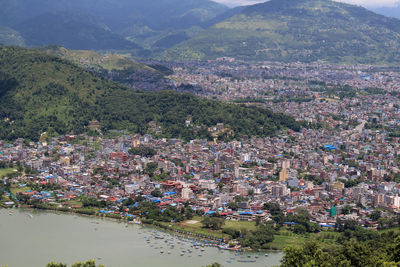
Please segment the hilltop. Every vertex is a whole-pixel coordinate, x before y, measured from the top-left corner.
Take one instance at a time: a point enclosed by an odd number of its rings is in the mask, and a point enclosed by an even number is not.
[[[269,110],[253,107],[248,107],[198,98],[190,94],[182,94],[170,91],[150,92],[130,90],[125,87],[86,70],[71,62],[61,58],[49,55],[37,49],[28,50],[16,47],[0,47],[0,139],[6,139],[10,140],[21,137],[33,140],[37,140],[42,132],[47,132],[51,135],[73,132],[78,133],[83,132],[89,121],[95,119],[99,121],[103,131],[114,129],[125,130],[137,133],[154,133],[160,136],[189,139],[194,138],[212,138],[207,128],[214,126],[218,123],[223,123],[227,129],[233,131],[227,138],[238,138],[243,135],[254,136],[266,136],[273,135],[277,130],[288,128],[299,130],[300,126],[293,118],[282,114],[276,114]],[[186,125],[186,120],[190,120],[190,126]]]
[[[158,66],[151,67],[132,60],[129,54],[103,54],[89,50],[73,50],[60,46],[45,46],[45,47],[39,49],[51,55],[63,58],[87,69],[95,72],[115,81],[123,84],[132,89],[153,90],[163,90],[171,88],[171,81],[164,76],[172,73],[173,71],[165,68],[159,71]]]
[[[268,2],[247,7],[238,13],[214,25],[193,38],[172,48],[164,54],[163,58],[180,60],[195,59],[203,60],[226,56],[249,60],[263,60],[293,62],[297,61],[310,62],[321,60],[338,63],[370,63],[377,64],[382,63],[395,64],[400,62],[400,20],[376,14],[362,7],[326,0],[272,0]]]

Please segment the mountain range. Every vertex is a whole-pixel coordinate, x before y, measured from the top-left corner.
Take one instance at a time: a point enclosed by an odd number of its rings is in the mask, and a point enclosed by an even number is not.
[[[56,44],[71,49],[88,49],[102,51],[116,50],[126,52],[138,57],[148,57],[171,60],[202,60],[226,57],[255,61],[313,62],[318,60],[339,63],[387,64],[392,65],[400,63],[400,20],[377,14],[362,7],[328,0],[272,0],[260,4],[230,9],[220,4],[207,0],[131,0],[0,0],[0,44],[26,46],[30,47]],[[394,9],[381,9],[376,11],[390,15],[395,13]]]
[[[75,49],[135,49],[138,44],[143,47],[149,48],[158,41],[169,36],[178,34],[185,35],[187,31],[197,31],[189,29],[197,27],[206,21],[226,11],[227,7],[208,0],[154,0],[150,1],[142,0],[59,0],[55,1],[47,0],[0,0],[0,25],[8,27],[20,32],[28,46],[33,46],[47,44],[56,44]]]
[[[206,60],[225,56],[248,60],[262,60],[292,62],[297,61],[308,62],[322,60],[339,63],[384,63],[395,64],[400,62],[400,20],[379,15],[362,7],[326,0],[272,0],[265,3],[253,5],[243,9],[238,13],[210,27],[195,37],[176,46],[164,53],[164,58],[185,60],[190,59]]]

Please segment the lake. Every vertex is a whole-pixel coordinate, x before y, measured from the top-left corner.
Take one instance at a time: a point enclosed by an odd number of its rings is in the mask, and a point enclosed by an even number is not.
[[[175,236],[151,227],[132,224],[120,223],[112,220],[52,212],[17,209],[10,210],[6,209],[0,209],[0,266],[19,267],[25,266],[34,267],[45,267],[47,263],[53,261],[71,264],[75,262],[93,259],[107,267],[126,267],[139,266],[154,267],[158,266],[185,267],[198,267],[217,262],[225,266],[278,266],[282,256],[282,252],[270,253],[267,257],[262,253],[244,253],[240,254],[211,247],[192,247],[192,242],[184,242],[181,237]],[[256,262],[238,262],[239,260]]]

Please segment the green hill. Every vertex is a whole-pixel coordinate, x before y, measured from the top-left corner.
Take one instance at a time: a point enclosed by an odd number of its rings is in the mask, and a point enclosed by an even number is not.
[[[400,62],[400,20],[385,17],[374,13],[362,7],[326,0],[272,0],[268,2],[247,7],[237,14],[209,28],[195,37],[172,48],[164,54],[162,58],[183,60],[190,59],[213,59],[222,56],[226,56],[249,60],[264,60],[293,62],[297,61],[310,62],[321,60],[339,63],[381,63],[396,64]]]
[[[291,117],[260,108],[243,106],[202,99],[189,94],[180,94],[172,91],[150,92],[129,90],[118,84],[96,75],[66,60],[45,53],[36,49],[29,50],[15,47],[0,47],[0,139],[14,139],[20,137],[36,140],[45,131],[52,135],[72,132],[79,133],[85,131],[85,127],[91,119],[96,119],[101,123],[101,127],[104,131],[114,129],[127,130],[133,132],[146,133],[155,131],[153,121],[160,127],[162,136],[190,139],[195,137],[210,138],[210,134],[207,127],[214,126],[218,123],[224,123],[229,129],[233,130],[233,137],[237,138],[243,135],[252,135],[266,136],[274,134],[277,129],[291,128],[297,131],[300,125]],[[194,126],[186,127],[185,123],[187,119],[191,120]]]
[[[132,89],[153,90],[163,90],[171,88],[171,81],[165,77],[173,73],[173,71],[166,68],[162,69],[159,69],[160,66],[155,66],[151,67],[134,61],[130,59],[130,55],[118,54],[103,54],[89,50],[73,50],[67,49],[61,46],[44,46],[41,50],[49,54],[65,59],[85,68],[107,77],[112,80],[123,84]]]

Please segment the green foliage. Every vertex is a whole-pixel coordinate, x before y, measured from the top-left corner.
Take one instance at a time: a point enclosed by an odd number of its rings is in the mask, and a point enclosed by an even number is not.
[[[50,263],[49,263],[45,266],[48,267],[67,267],[67,264],[59,263],[52,262]]]
[[[13,47],[1,47],[0,52],[0,139],[12,140],[21,137],[37,141],[41,133],[47,132],[49,136],[71,132],[78,133],[85,131],[85,126],[94,118],[100,122],[103,131],[118,129],[142,134],[150,131],[149,122],[154,121],[161,125],[162,136],[170,138],[182,138],[188,140],[196,138],[212,138],[207,128],[222,123],[233,130],[234,138],[239,138],[244,135],[251,136],[271,136],[278,130],[288,128],[299,130],[301,125],[291,117],[258,107],[248,107],[203,99],[191,95],[168,91],[156,92],[148,92],[128,90],[122,86],[95,75],[71,63],[56,57],[48,55],[38,50],[29,50]],[[192,116],[195,127],[186,127],[185,122],[188,116]]]
[[[153,223],[154,221],[163,222],[180,222],[184,220],[185,219],[186,209],[182,208],[183,209],[179,210],[175,207],[169,206],[162,210],[155,203],[151,202],[140,202],[138,208],[136,208],[135,212],[138,212],[141,218],[145,218],[146,219],[148,223]]]
[[[75,263],[70,267],[104,267],[104,266],[100,264],[98,265],[97,266],[94,260],[89,260],[85,262],[79,262]],[[67,267],[67,264],[62,263],[58,263],[52,262],[46,265],[48,267]]]
[[[225,222],[224,218],[213,217],[205,216],[201,222],[203,226],[203,227],[212,229],[213,230],[217,230],[221,229]]]
[[[216,262],[205,266],[206,267],[222,267],[222,265]]]
[[[315,243],[310,242],[301,247],[294,247],[290,246],[284,250],[285,254],[282,260],[281,267],[305,267],[303,266],[312,267],[331,267],[338,266],[332,264],[333,259],[329,254],[322,251]]]
[[[133,147],[129,150],[129,154],[135,155],[139,155],[143,157],[152,157],[158,153],[152,148],[147,146],[140,145],[142,146],[137,147]]]
[[[255,231],[251,231],[243,233],[242,232],[242,237],[240,240],[241,245],[244,247],[250,247],[259,249],[262,248],[266,248],[267,244],[273,241],[274,239],[274,235],[275,231],[271,225],[266,225],[262,224],[258,226],[258,227]]]

